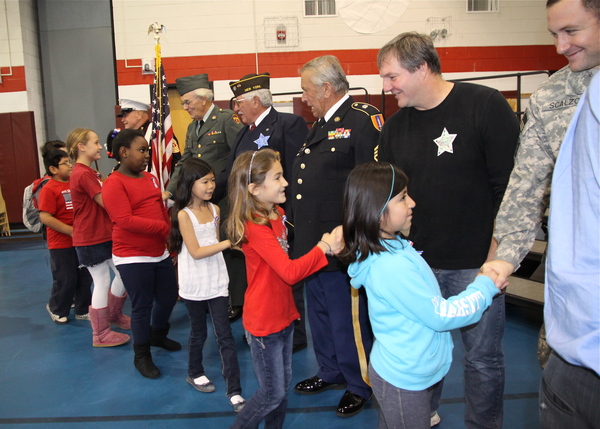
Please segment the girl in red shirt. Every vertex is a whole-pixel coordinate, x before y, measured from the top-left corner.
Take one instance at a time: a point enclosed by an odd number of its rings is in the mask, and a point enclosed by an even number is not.
[[[178,295],[177,282],[173,265],[166,245],[170,230],[170,220],[163,202],[161,190],[157,178],[146,171],[150,159],[148,143],[140,130],[126,129],[118,134],[113,141],[114,156],[121,164],[120,168],[109,176],[103,187],[102,196],[108,213],[113,223],[113,260],[121,276],[132,303],[131,327],[134,341],[134,365],[145,378],[156,378],[160,376],[160,372],[153,362],[150,350],[151,345],[171,351],[181,350],[181,344],[168,338],[170,316]]]
[[[288,255],[287,229],[284,211],[278,206],[286,201],[285,189],[288,184],[284,177],[279,155],[270,148],[258,151],[244,153],[235,160],[228,183],[231,212],[227,221],[227,232],[233,245],[240,246],[245,256],[248,286],[245,296],[243,322],[251,352],[259,388],[239,413],[231,428],[255,428],[264,419],[265,429],[282,428],[287,408],[287,397],[292,375],[291,366],[294,322],[299,316],[292,294],[292,285],[327,265],[326,252],[338,252],[341,248],[341,234],[326,233],[312,250],[296,260],[291,260]]]
[[[130,340],[129,335],[110,330],[111,323],[123,329],[130,329],[130,318],[122,313],[126,297],[123,283],[111,259],[111,239],[112,225],[102,201],[102,183],[97,172],[91,168],[91,164],[101,158],[101,147],[97,134],[90,129],[76,128],[67,137],[67,151],[75,163],[72,171],[70,183],[74,211],[73,232],[73,243],[81,265],[87,268],[93,279],[94,285],[89,315],[93,333],[93,347],[110,347],[122,345]],[[111,283],[111,269],[114,274],[114,278]]]

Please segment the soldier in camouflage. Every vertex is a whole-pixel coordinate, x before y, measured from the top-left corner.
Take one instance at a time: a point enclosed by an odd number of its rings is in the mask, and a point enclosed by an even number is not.
[[[494,261],[488,262],[499,274],[499,282],[505,280],[519,265],[531,248],[549,201],[551,179],[559,149],[580,98],[589,85],[592,78],[600,66],[600,2],[596,0],[547,0],[548,27],[555,40],[557,53],[565,55],[569,64],[551,76],[531,97],[526,122],[521,132],[520,143],[510,180],[497,216],[494,236],[498,243]],[[538,358],[543,368],[551,351],[545,340],[545,334],[543,326],[539,336]]]

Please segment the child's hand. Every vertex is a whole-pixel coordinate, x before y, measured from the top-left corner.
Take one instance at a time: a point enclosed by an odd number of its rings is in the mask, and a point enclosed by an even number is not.
[[[495,284],[498,288],[501,294],[505,290],[509,283],[507,280],[502,279],[498,272],[490,267],[488,265],[484,264],[479,271],[478,275],[484,275],[490,278]]]
[[[333,253],[337,255],[344,247],[345,246],[343,233],[343,229],[342,225],[340,225],[335,228],[334,228],[330,234],[333,239],[335,240],[335,244],[332,246],[333,252]]]
[[[342,249],[344,245],[343,240],[343,232],[341,226],[337,226],[331,233],[324,233],[320,241],[325,243],[328,247],[327,252],[334,255],[339,253]]]

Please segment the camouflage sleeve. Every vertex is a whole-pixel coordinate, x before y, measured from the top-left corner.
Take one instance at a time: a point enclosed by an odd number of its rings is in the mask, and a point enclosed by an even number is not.
[[[531,100],[527,121],[521,133],[519,147],[516,155],[515,164],[497,216],[494,236],[500,242],[494,258],[510,262],[517,268],[531,248],[549,200],[549,189],[555,158],[547,143],[544,127],[540,119],[540,106],[534,93]]]

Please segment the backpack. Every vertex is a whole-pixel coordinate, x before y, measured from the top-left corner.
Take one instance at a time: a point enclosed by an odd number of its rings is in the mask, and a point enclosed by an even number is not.
[[[38,200],[40,192],[44,185],[50,180],[50,176],[47,175],[36,180],[24,189],[23,200],[23,222],[26,227],[33,232],[38,233],[43,230],[43,225],[40,219],[38,205]]]

